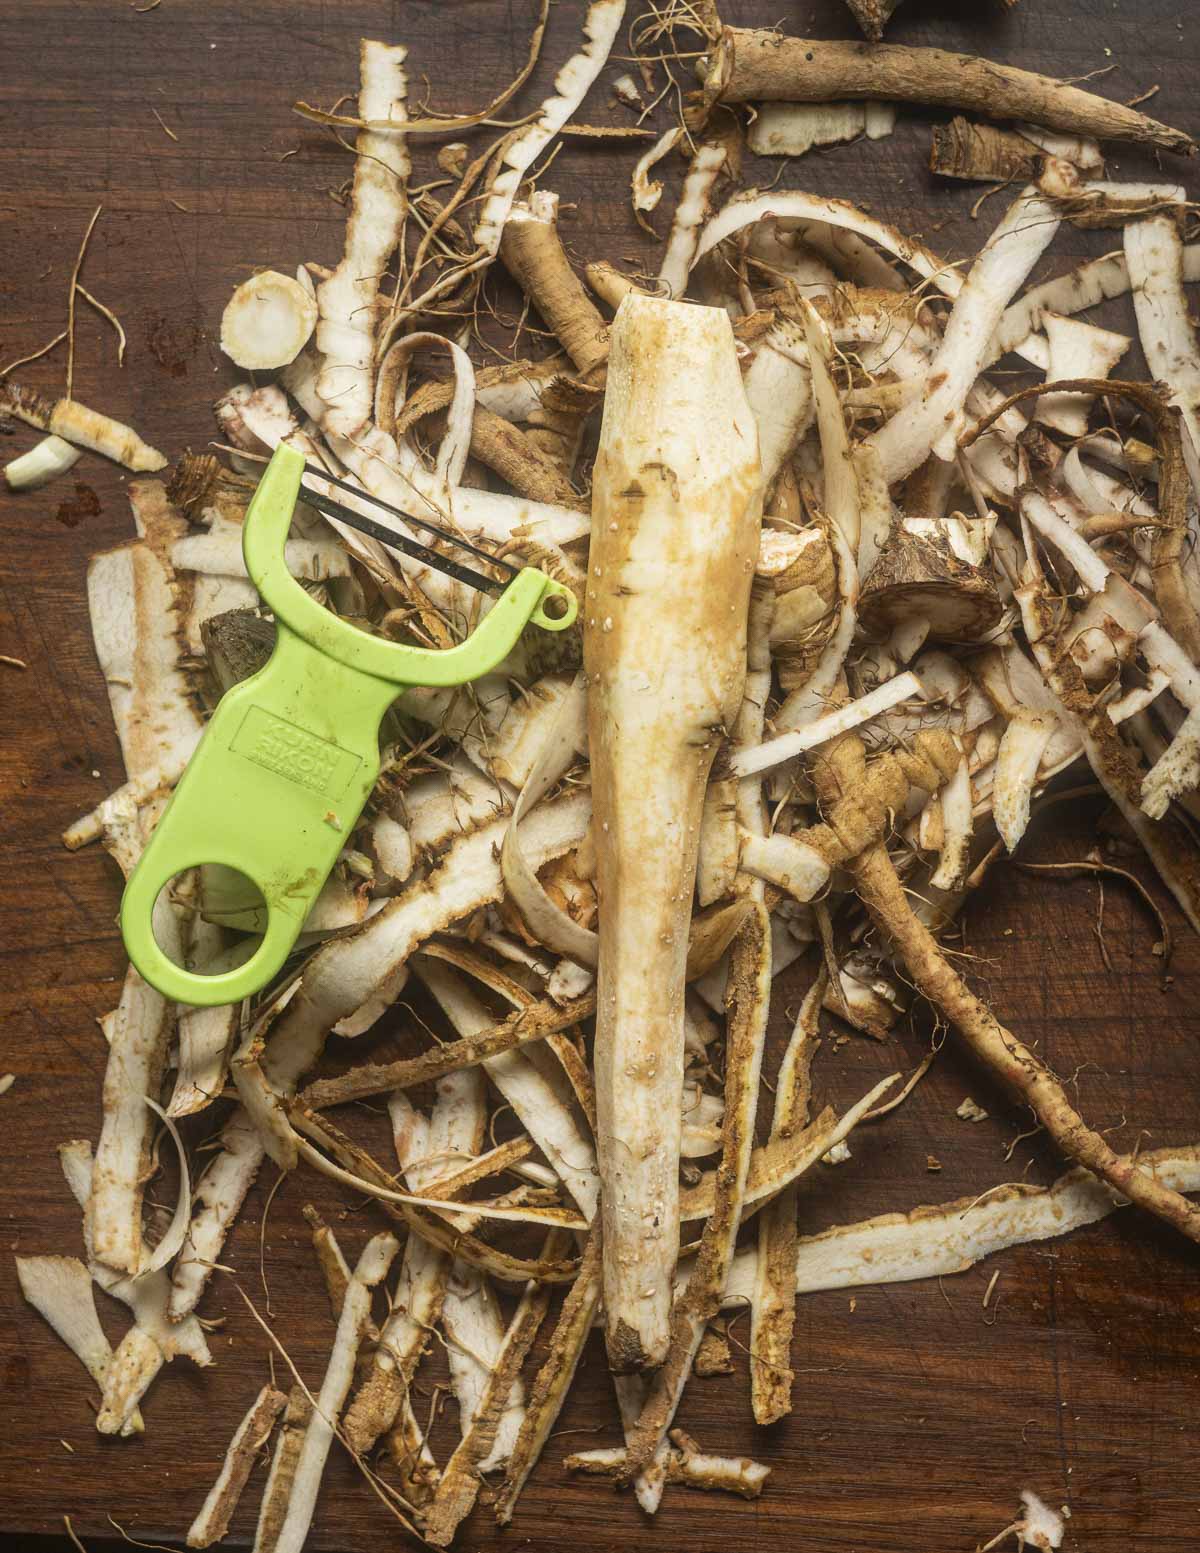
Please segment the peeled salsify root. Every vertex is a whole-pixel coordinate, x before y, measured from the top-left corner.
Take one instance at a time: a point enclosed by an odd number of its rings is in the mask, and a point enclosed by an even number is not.
[[[34,390],[22,387],[6,377],[0,380],[0,414],[10,415],[39,430],[46,431],[77,446],[100,453],[136,472],[152,472],[164,468],[168,461],[165,456],[145,443],[133,429],[72,399],[66,398],[53,401]]]
[[[608,1350],[614,1369],[625,1372],[661,1363],[668,1340],[671,1274],[678,1250],[678,1170],[687,930],[704,791],[720,728],[731,721],[741,701],[749,595],[761,521],[757,444],[727,318],[715,310],[628,296],[613,325],[604,420],[594,478],[593,527],[584,633],[600,920],[596,1062]]]

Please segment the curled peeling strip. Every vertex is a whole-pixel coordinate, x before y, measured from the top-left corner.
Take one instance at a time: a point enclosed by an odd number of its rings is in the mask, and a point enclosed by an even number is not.
[[[508,894],[534,939],[544,947],[594,969],[598,959],[598,938],[595,932],[581,926],[550,898],[520,849],[519,826],[523,817],[565,774],[586,742],[587,696],[585,676],[579,672],[563,700],[554,723],[518,797],[501,847],[501,869]]]
[[[148,1096],[144,1096],[145,1104],[156,1114],[171,1136],[179,1160],[180,1180],[176,1206],[168,1229],[150,1255],[139,1269],[137,1276],[142,1277],[164,1268],[182,1248],[187,1232],[191,1211],[191,1192],[190,1175],[186,1150],[175,1122],[159,1104]]]

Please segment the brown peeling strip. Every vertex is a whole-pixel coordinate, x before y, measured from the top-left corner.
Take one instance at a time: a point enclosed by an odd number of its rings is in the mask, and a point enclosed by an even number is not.
[[[725,1336],[710,1326],[701,1340],[693,1361],[692,1374],[699,1378],[709,1378],[733,1373],[734,1365],[729,1343]]]
[[[523,1364],[548,1309],[551,1289],[532,1281],[527,1284],[483,1392],[477,1412],[443,1472],[442,1478],[425,1520],[425,1538],[432,1546],[449,1546],[457,1527],[474,1506],[481,1484],[477,1465],[486,1459],[494,1445],[499,1423]],[[568,1248],[569,1240],[561,1231],[552,1231],[544,1243],[541,1261],[554,1261]]]
[[[401,1457],[421,1431],[411,1415],[410,1388],[440,1314],[450,1265],[447,1255],[413,1236],[405,1247],[403,1268],[396,1289],[393,1317],[402,1311],[405,1320],[393,1328],[391,1316],[371,1357],[371,1366],[344,1418],[343,1431],[347,1444],[364,1457],[387,1430],[396,1437],[389,1445],[402,1468]],[[429,1479],[428,1462],[414,1457],[411,1469],[423,1479]]]
[[[749,1205],[787,1186],[809,1152],[812,1144],[831,1129],[837,1118],[832,1108],[826,1106],[813,1123],[799,1132],[788,1135],[780,1133],[752,1152],[743,1192],[745,1203]],[[715,1171],[707,1172],[696,1185],[680,1194],[680,1215],[682,1222],[706,1220],[714,1213],[724,1162]]]
[[[1133,403],[1149,417],[1155,428],[1160,464],[1158,497],[1162,526],[1155,531],[1151,559],[1156,599],[1167,628],[1194,661],[1200,665],[1200,618],[1187,591],[1181,570],[1187,544],[1190,483],[1183,455],[1179,412],[1156,387],[1144,383],[1106,379],[1071,379],[1020,390],[1002,400],[960,440],[960,447],[969,447],[1007,410],[1036,394],[1077,390],[1095,395],[1113,395]]]
[[[334,1321],[339,1319],[350,1276],[350,1270],[333,1233],[312,1204],[307,1204],[302,1208],[303,1216],[310,1226],[313,1246],[325,1284]]]
[[[757,1270],[750,1359],[752,1408],[756,1424],[772,1424],[791,1412],[794,1372],[789,1362],[794,1325],[796,1296],[795,1275],[797,1248],[797,1190],[791,1186],[765,1207],[758,1221]]]
[[[525,1413],[495,1505],[497,1523],[509,1524],[519,1495],[536,1464],[563,1405],[577,1369],[600,1303],[600,1231],[598,1223],[593,1229],[583,1253],[578,1276],[565,1298],[550,1342],[548,1354],[533,1383],[526,1401]]]
[[[429,1449],[424,1433],[409,1404],[405,1400],[400,1409],[400,1416],[385,1437],[385,1449],[400,1473],[400,1491],[414,1508],[423,1509],[432,1501],[436,1493],[441,1475]]]
[[[273,1553],[286,1516],[292,1485],[312,1406],[303,1387],[297,1383],[288,1394],[285,1414],[261,1503],[254,1544],[255,1553]]]
[[[747,1499],[758,1498],[771,1469],[749,1458],[715,1456],[701,1451],[696,1442],[681,1429],[673,1429],[670,1435],[674,1448],[667,1453],[664,1463],[664,1475],[667,1482],[704,1490],[730,1492]],[[587,1451],[566,1456],[562,1462],[565,1469],[620,1481],[625,1472],[625,1452],[619,1448]]]
[[[596,1099],[593,1078],[585,1057],[565,1032],[549,1035],[546,1043],[560,1064],[594,1137],[597,1129]]]
[[[947,123],[933,125],[929,169],[940,176],[964,180],[1003,183],[1019,179],[1026,180],[1034,176],[1042,158],[1039,148],[1016,133],[956,116]]]
[[[187,1545],[192,1548],[204,1548],[224,1537],[259,1452],[268,1439],[277,1418],[287,1404],[287,1396],[267,1385],[263,1387],[236,1430],[228,1448],[221,1470],[187,1535]]]
[[[789,1362],[796,1307],[797,1190],[790,1185],[773,1201],[766,1204],[759,1218],[754,1302],[751,1313],[750,1361],[752,1410],[757,1424],[768,1425],[791,1412],[794,1373]],[[819,1044],[820,1015],[829,975],[822,967],[806,995],[778,1073],[771,1139],[793,1137],[807,1122],[811,1098],[811,1065]]]
[[[455,1200],[481,1181],[509,1169],[527,1159],[534,1153],[534,1145],[526,1135],[519,1135],[474,1158],[469,1164],[454,1172],[438,1179],[422,1183],[421,1194],[432,1198]]]
[[[507,1283],[523,1283],[531,1279],[551,1283],[572,1281],[577,1271],[576,1263],[559,1259],[534,1261],[507,1253],[451,1226],[438,1212],[411,1204],[397,1204],[376,1198],[378,1208],[395,1221],[401,1223],[433,1245]],[[290,1117],[299,1131],[332,1156],[345,1169],[389,1190],[400,1190],[399,1183],[371,1155],[329,1122],[297,1101],[292,1103]]]
[[[314,1111],[406,1088],[482,1062],[488,1058],[564,1030],[595,1012],[595,994],[589,993],[561,1006],[545,1000],[529,1005],[477,1035],[450,1042],[413,1058],[386,1064],[366,1064],[337,1078],[317,1081],[300,1094],[299,1104]]]
[[[747,1499],[758,1498],[770,1470],[749,1458],[715,1456],[702,1451],[696,1441],[682,1429],[674,1429],[669,1433],[674,1448],[668,1461],[667,1480],[703,1490],[731,1492]]]

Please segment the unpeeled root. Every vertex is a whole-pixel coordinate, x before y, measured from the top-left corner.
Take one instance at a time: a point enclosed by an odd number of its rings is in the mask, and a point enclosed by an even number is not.
[[[608,356],[608,329],[601,314],[592,302],[568,260],[557,231],[557,196],[543,192],[534,195],[528,205],[515,205],[509,216],[500,244],[500,257],[585,379],[595,375]]]
[[[1191,137],[1128,108],[1052,78],[980,58],[934,49],[782,37],[777,31],[727,28],[712,58],[704,88],[709,101],[730,103],[766,100],[821,101],[866,98],[969,110],[993,118],[1030,120],[1047,127],[1106,139],[1138,142],[1189,155],[1198,149]]]
[[[1072,1106],[1063,1086],[1035,1053],[1000,1024],[985,1003],[974,995],[952,968],[930,932],[914,914],[885,847],[874,844],[851,864],[859,892],[870,914],[903,959],[915,986],[961,1034],[972,1051],[1019,1099],[1030,1106],[1065,1155],[1088,1168],[1118,1192],[1194,1240],[1200,1241],[1200,1210],[1179,1193],[1167,1188],[1128,1157],[1116,1154],[1098,1133],[1089,1128]],[[839,794],[837,780],[827,763],[816,779],[831,799]]]

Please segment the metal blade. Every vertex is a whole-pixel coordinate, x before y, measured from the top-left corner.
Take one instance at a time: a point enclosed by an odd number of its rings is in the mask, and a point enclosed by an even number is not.
[[[510,578],[516,575],[520,569],[474,545],[456,533],[423,519],[413,517],[396,508],[347,481],[312,466],[306,466],[306,472],[325,483],[342,489],[353,495],[359,502],[368,504],[388,513],[406,526],[413,524],[433,534],[446,543],[466,551],[478,559],[507,573]],[[356,527],[363,521],[355,516],[343,519]]]
[[[431,568],[493,596],[502,594],[507,584],[444,556],[429,547],[386,526],[349,509],[340,503],[305,486],[303,490],[303,499],[326,516],[337,520],[377,540],[385,546],[398,550],[422,562]],[[516,575],[517,569],[467,545],[467,549],[484,557],[489,563],[505,570],[510,578]]]

